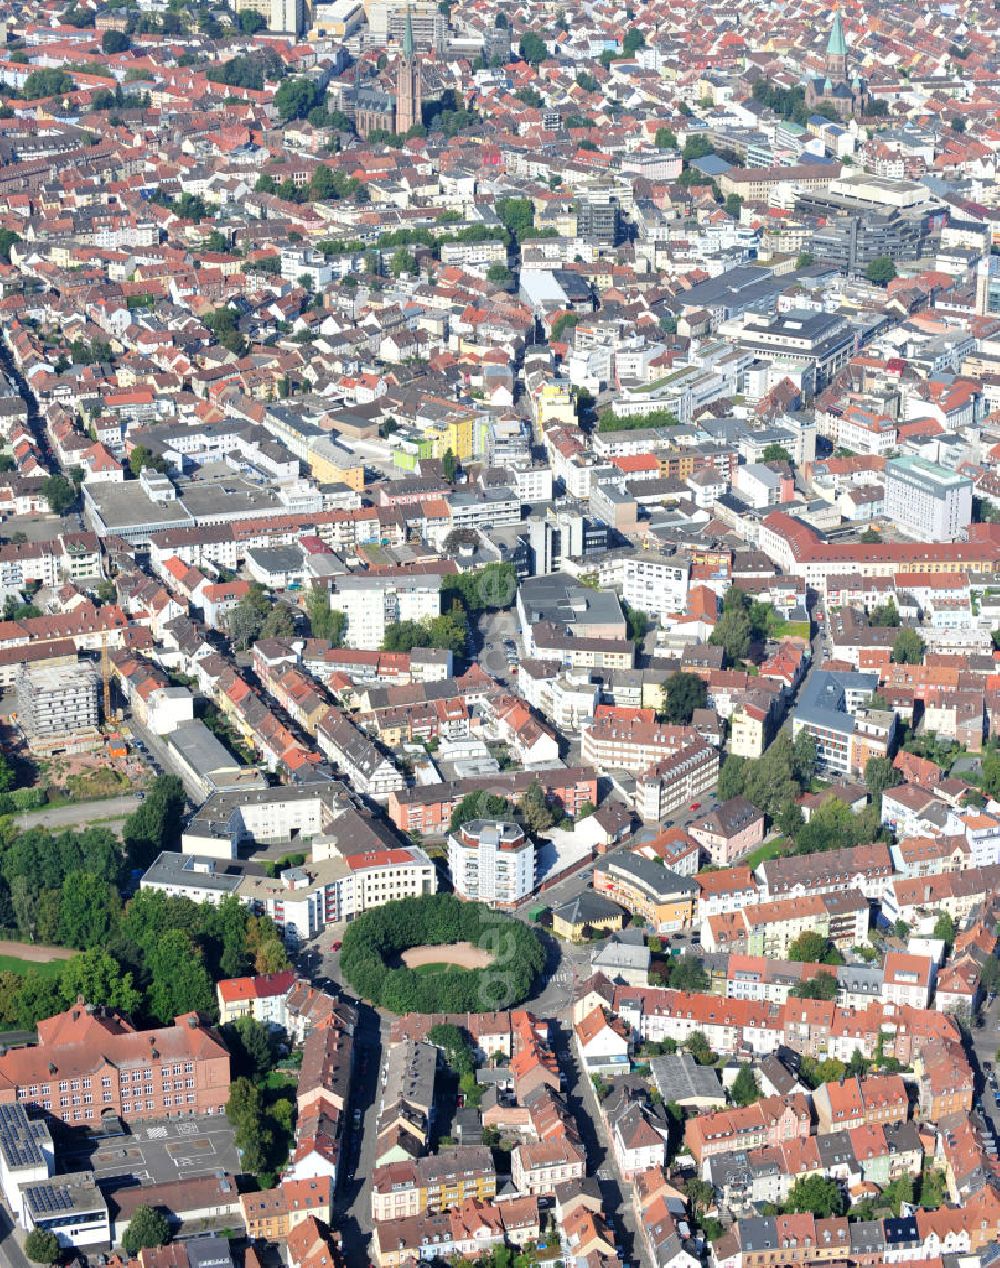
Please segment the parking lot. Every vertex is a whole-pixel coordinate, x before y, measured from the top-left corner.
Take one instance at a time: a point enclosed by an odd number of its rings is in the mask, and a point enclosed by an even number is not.
[[[155,1184],[223,1171],[234,1173],[239,1171],[239,1160],[233,1141],[233,1130],[224,1116],[206,1116],[193,1119],[138,1123],[131,1133],[84,1142],[59,1153],[63,1171],[92,1168],[100,1181],[118,1179]]]

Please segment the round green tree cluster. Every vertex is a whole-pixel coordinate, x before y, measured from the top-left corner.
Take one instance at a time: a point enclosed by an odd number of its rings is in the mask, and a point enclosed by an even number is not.
[[[450,893],[396,900],[362,915],[345,932],[340,964],[344,977],[359,995],[394,1013],[483,1012],[511,1007],[527,999],[544,962],[544,950],[536,934],[526,924],[478,903],[464,902]],[[479,969],[445,968],[433,973],[419,973],[399,965],[400,955],[409,948],[446,945],[468,942],[492,956],[491,964]]]

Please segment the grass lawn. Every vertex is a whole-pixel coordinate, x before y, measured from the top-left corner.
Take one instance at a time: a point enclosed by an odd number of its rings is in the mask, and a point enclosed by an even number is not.
[[[20,975],[24,975],[31,971],[36,971],[45,979],[56,979],[61,973],[63,967],[67,962],[66,958],[42,962],[29,961],[11,956],[0,955],[0,972],[10,972]]]
[[[774,630],[774,637],[779,638],[785,637],[798,638],[809,641],[811,633],[810,623],[806,622],[779,621]]]
[[[756,868],[763,861],[780,856],[786,851],[787,842],[782,836],[769,842],[767,841],[740,861],[752,870]]]
[[[413,967],[411,971],[419,975],[428,975],[440,973],[454,968],[458,968],[458,966],[444,962],[437,962],[435,963],[428,963]]]
[[[268,1093],[280,1093],[297,1086],[298,1080],[297,1075],[291,1072],[279,1069],[270,1072],[263,1081],[263,1086]]]

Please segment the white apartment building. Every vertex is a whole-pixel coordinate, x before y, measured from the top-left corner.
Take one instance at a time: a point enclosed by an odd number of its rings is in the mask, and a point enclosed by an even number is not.
[[[454,889],[459,896],[495,907],[513,907],[533,892],[535,881],[535,847],[517,823],[478,819],[467,822],[448,840],[448,861]]]
[[[331,609],[343,612],[346,617],[344,640],[346,646],[364,650],[378,650],[382,648],[388,626],[404,621],[421,621],[441,615],[440,576],[421,574],[408,577],[355,576],[338,578],[330,596]]]
[[[918,457],[901,457],[888,460],[885,467],[885,514],[901,531],[922,541],[951,542],[961,539],[972,520],[972,482],[967,478]]]
[[[646,551],[625,556],[622,566],[623,585],[622,598],[630,608],[637,608],[660,619],[685,611],[687,601],[689,566],[687,561]]]

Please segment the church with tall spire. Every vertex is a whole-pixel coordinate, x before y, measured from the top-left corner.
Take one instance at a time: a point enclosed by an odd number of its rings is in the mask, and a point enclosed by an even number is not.
[[[360,136],[366,137],[376,131],[404,135],[414,126],[422,122],[423,104],[423,82],[419,56],[416,50],[411,10],[407,6],[399,53],[394,66],[394,92],[390,88],[392,69],[387,70],[378,81],[363,83],[357,77],[350,100],[353,105],[355,127]]]
[[[805,104],[808,109],[815,110],[822,106],[830,107],[842,118],[864,114],[867,98],[866,86],[857,74],[851,75],[849,64],[849,52],[840,11],[835,11],[824,57],[824,76],[808,78],[805,85]]]
[[[413,126],[422,122],[422,81],[419,63],[416,54],[411,11],[408,5],[406,15],[400,57],[397,63],[396,74],[395,127],[396,134],[404,135]]]

